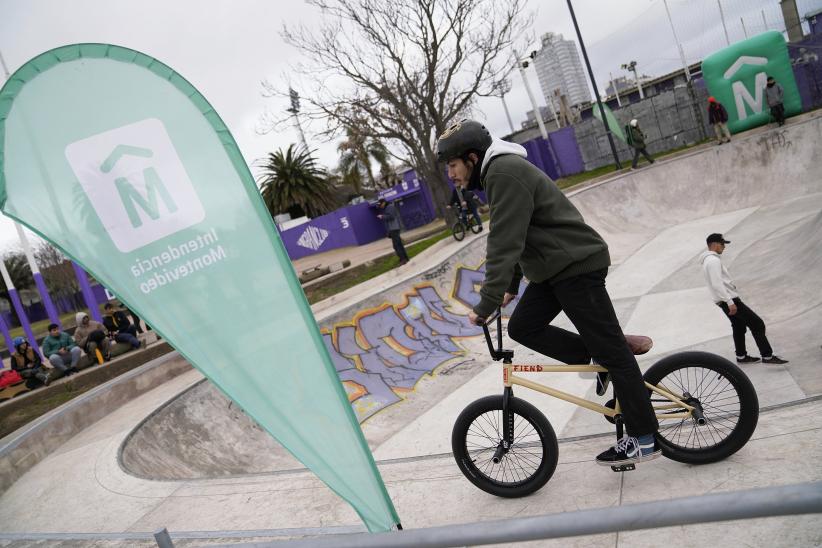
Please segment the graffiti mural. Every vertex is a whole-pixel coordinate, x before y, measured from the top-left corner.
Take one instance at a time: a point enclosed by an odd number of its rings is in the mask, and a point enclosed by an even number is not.
[[[452,311],[449,303],[440,296],[435,288],[429,285],[418,285],[406,294],[404,303],[397,305],[386,304],[359,312],[351,324],[336,325],[332,331],[323,333],[324,340],[343,383],[358,419],[362,421],[385,407],[401,400],[403,395],[412,390],[420,379],[450,361],[466,356],[466,350],[458,344],[458,338],[478,336],[482,328],[469,324],[466,314]]]
[[[482,329],[469,323],[467,312],[452,310],[454,300],[469,309],[479,302],[479,292],[484,276],[484,263],[476,268],[457,266],[449,298],[444,298],[430,282],[434,277],[422,277],[423,281],[404,294],[402,304],[385,303],[358,312],[350,322],[343,322],[323,331],[323,338],[358,419],[362,422],[384,408],[402,400],[425,374],[432,375],[440,366],[466,357],[467,351],[458,343],[461,338],[481,336]],[[507,308],[513,310],[516,301]]]

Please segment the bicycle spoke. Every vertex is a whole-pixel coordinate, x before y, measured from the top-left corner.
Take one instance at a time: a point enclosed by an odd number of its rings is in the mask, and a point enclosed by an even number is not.
[[[536,473],[544,459],[541,435],[527,419],[514,413],[513,442],[498,464],[493,462],[493,457],[503,437],[503,414],[498,410],[484,413],[475,418],[469,427],[466,436],[466,448],[478,472],[494,482],[504,485],[516,485],[527,481]]]
[[[657,385],[673,394],[688,394],[699,401],[705,418],[705,425],[697,425],[695,419],[681,419],[669,422],[664,420],[664,415],[684,412],[685,408],[677,409],[656,410],[662,422],[658,433],[671,444],[682,449],[703,449],[715,446],[727,439],[738,426],[741,419],[741,402],[738,390],[731,380],[721,373],[711,368],[695,364],[690,366],[684,366],[667,374]],[[654,393],[653,403],[670,403],[669,399]]]

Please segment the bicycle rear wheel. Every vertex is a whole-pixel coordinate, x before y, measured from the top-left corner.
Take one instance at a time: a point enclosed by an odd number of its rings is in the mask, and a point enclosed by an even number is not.
[[[755,389],[743,371],[733,363],[719,356],[704,352],[682,352],[667,357],[653,365],[645,374],[645,381],[670,391],[676,396],[685,396],[685,403],[701,408],[705,424],[699,424],[696,418],[661,420],[657,438],[665,456],[673,460],[690,464],[705,464],[725,459],[743,447],[751,437],[758,421],[759,408],[758,399]],[[652,391],[651,400],[655,406],[670,404],[669,400]],[[657,415],[681,413],[685,408],[658,410]]]
[[[468,222],[469,226],[470,229],[472,233],[477,234],[481,232],[482,230],[482,226],[473,216],[471,217],[470,217]]]
[[[452,225],[452,235],[456,241],[461,241],[465,238],[466,230],[465,226],[462,222],[458,221]]]
[[[546,417],[530,403],[510,396],[508,407],[513,428],[513,439],[508,450],[501,454],[499,450],[503,441],[503,396],[488,396],[471,403],[459,416],[452,430],[452,448],[455,459],[462,473],[476,486],[486,492],[501,497],[514,498],[529,495],[542,487],[554,473],[558,458],[558,445],[554,431]]]

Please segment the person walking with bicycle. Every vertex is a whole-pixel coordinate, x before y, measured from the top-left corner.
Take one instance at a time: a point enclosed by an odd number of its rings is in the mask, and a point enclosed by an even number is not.
[[[476,120],[461,120],[450,127],[438,138],[437,160],[446,163],[448,175],[456,183],[470,189],[485,188],[491,215],[488,240],[485,277],[480,293],[480,301],[468,315],[472,324],[481,325],[498,307],[507,305],[516,297],[521,277],[525,275],[530,281],[508,322],[508,332],[512,339],[535,351],[567,363],[586,363],[593,360],[608,370],[621,407],[627,433],[619,442],[596,457],[596,463],[609,466],[628,464],[654,459],[662,453],[654,436],[659,426],[634,353],[620,327],[605,285],[610,259],[607,245],[597,232],[587,225],[579,212],[549,177],[526,159],[527,154],[523,146],[492,138],[488,130]],[[563,310],[578,330],[579,335],[549,324]]]

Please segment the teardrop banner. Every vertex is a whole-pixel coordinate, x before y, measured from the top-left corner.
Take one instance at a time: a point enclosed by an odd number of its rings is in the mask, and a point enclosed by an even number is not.
[[[61,47],[39,55],[15,72],[0,91],[0,202],[3,213],[24,224],[71,257],[163,336],[175,349],[356,510],[370,531],[394,530],[400,522],[275,227],[235,141],[216,111],[190,83],[163,63],[134,50],[106,44],[81,44]]]

